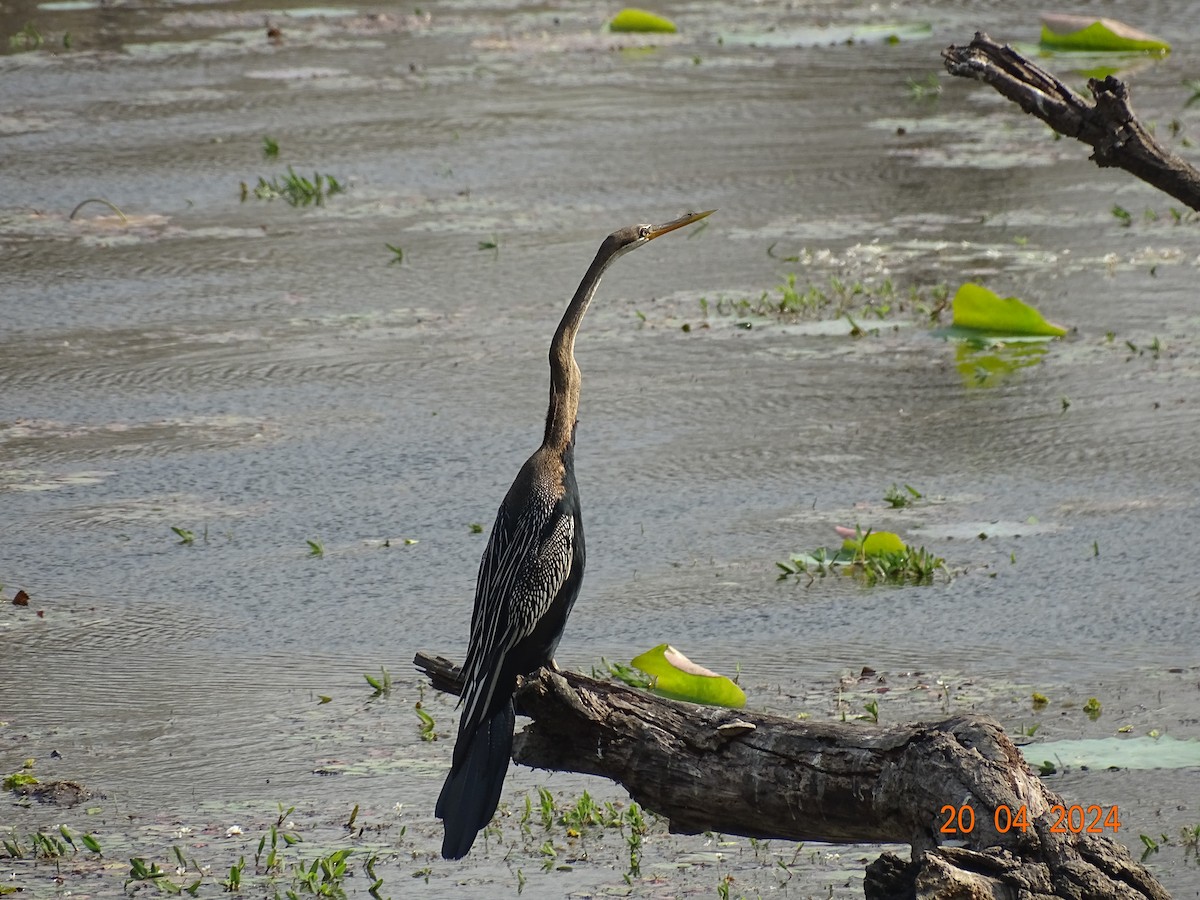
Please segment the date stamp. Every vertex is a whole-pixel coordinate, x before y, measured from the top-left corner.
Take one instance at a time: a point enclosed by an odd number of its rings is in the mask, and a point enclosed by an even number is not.
[[[1058,834],[1077,833],[1101,834],[1107,831],[1118,832],[1120,827],[1119,810],[1117,806],[1103,807],[1099,805],[1052,805],[1046,815],[1051,821],[1049,832]],[[957,806],[947,804],[941,808],[939,815],[945,817],[939,830],[943,834],[970,834],[976,827],[976,815],[974,809],[968,804]],[[1022,805],[1014,810],[1005,804],[996,808],[993,818],[993,824],[997,832],[1004,834],[1015,828],[1023,832],[1032,826],[1026,806]]]

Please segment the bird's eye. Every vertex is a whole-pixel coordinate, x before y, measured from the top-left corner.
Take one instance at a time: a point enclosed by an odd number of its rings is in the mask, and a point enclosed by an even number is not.
[[[640,238],[645,239],[649,237],[651,232],[651,227],[644,225],[639,228],[639,232]]]

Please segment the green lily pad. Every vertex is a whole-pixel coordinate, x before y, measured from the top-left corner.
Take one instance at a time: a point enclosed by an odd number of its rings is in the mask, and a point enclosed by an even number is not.
[[[843,549],[853,552],[861,549],[865,556],[879,556],[891,553],[904,553],[907,548],[902,539],[894,533],[883,531],[878,532],[872,531],[865,536],[861,542],[852,538],[846,538],[843,542]]]
[[[1060,14],[1043,14],[1042,20],[1041,45],[1050,49],[1079,51],[1126,52],[1152,52],[1162,54],[1169,52],[1170,46],[1168,42],[1113,19]]]
[[[671,20],[647,11],[635,8],[624,8],[609,23],[609,30],[615,32],[633,32],[646,33],[650,32],[667,33],[675,33],[677,29],[675,24]]]
[[[662,696],[701,704],[740,708],[745,705],[746,698],[743,690],[727,678],[694,663],[678,650],[664,643],[634,658],[631,664],[652,677],[651,690]]]
[[[951,327],[934,330],[933,335],[944,338],[970,341],[982,345],[1028,341],[1048,341],[1066,334],[1068,329],[1046,321],[1036,309],[1015,297],[1001,298],[990,290],[974,283],[964,283],[958,290],[953,300],[953,323]]]

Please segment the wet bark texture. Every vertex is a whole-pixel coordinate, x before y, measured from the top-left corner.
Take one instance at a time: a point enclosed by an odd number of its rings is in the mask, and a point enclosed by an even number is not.
[[[951,74],[983,81],[1064,136],[1075,138],[1095,148],[1091,158],[1100,167],[1120,167],[1193,208],[1200,211],[1200,171],[1160,145],[1138,120],[1131,107],[1127,85],[1113,76],[1087,81],[1094,104],[1008,46],[999,44],[980,31],[968,46],[951,46],[942,52],[946,68]]]
[[[517,711],[533,720],[517,737],[513,760],[525,766],[603,776],[623,785],[637,802],[668,819],[675,833],[712,831],[760,838],[841,843],[908,843],[913,849],[911,862],[888,852],[869,866],[865,883],[866,898],[1152,898],[1166,900],[1169,895],[1123,846],[1105,835],[1051,831],[1059,817],[1051,807],[1068,806],[1033,774],[998,724],[985,716],[956,716],[937,722],[889,727],[800,722],[773,715],[682,703],[575,673],[540,670],[522,683],[516,695]],[[414,663],[441,689],[457,693],[456,668],[445,659],[419,654]],[[942,833],[948,817],[957,828],[960,808],[974,823],[967,833]],[[1030,827],[1002,830],[1023,808]],[[965,847],[942,846],[948,840]]]

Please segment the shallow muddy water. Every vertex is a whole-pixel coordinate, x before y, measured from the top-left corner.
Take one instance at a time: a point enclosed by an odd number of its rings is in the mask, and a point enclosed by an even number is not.
[[[432,808],[452,744],[419,740],[414,651],[463,655],[476,567],[498,502],[541,434],[547,391],[546,344],[600,239],[619,226],[717,207],[707,222],[623,258],[606,276],[576,346],[584,378],[576,462],[588,533],[588,574],[557,658],[583,670],[668,640],[711,669],[740,673],[752,706],[839,716],[839,679],[868,665],[912,689],[879,696],[884,722],[973,708],[1048,741],[1150,733],[1200,739],[1200,596],[1192,570],[1200,495],[1199,223],[1171,216],[1178,204],[1122,172],[1094,168],[1083,145],[1058,140],[989,89],[944,75],[938,52],[982,29],[1005,41],[1036,40],[1036,4],[850,8],[822,3],[664,4],[682,33],[657,39],[607,36],[592,4],[461,3],[304,9],[237,3],[13,3],[0,9],[5,37],[34,22],[44,47],[0,58],[0,769],[80,780],[104,797],[70,811],[5,802],[0,824],[20,835],[59,821],[98,835],[111,862],[56,885],[53,865],[3,860],[30,893],[120,894],[133,855],[169,863],[173,843],[218,871],[253,849],[283,803],[312,848],[334,846],[355,803],[374,836],[385,895],[496,897],[523,885],[523,897],[710,895],[728,872],[737,891],[860,897],[864,848],[807,848],[783,888],[760,847],[651,832],[641,876],[626,880],[625,844],[606,837],[568,872],[551,868],[509,817],[498,847],[445,864]],[[973,280],[1027,300],[1073,331],[1065,342],[992,358],[932,338],[920,313],[894,310],[857,339],[829,316],[787,321],[727,309],[775,290],[793,273],[798,287],[892,280],[900,294]],[[1121,805],[1124,842],[1140,853],[1139,832],[1172,839],[1146,862],[1179,898],[1200,892],[1200,869],[1177,835],[1200,821],[1196,768],[1154,771],[1069,771],[1050,783],[1075,802]],[[778,582],[775,562],[835,541],[834,524],[892,529],[945,558],[956,577],[935,586],[867,589],[846,578]],[[1177,151],[1196,160],[1200,111],[1181,82],[1200,71],[1200,23],[1188,2],[1145,4],[1121,16],[1175,42],[1170,57],[1127,70],[1137,111]],[[316,208],[254,198],[253,187],[288,168],[335,176],[347,189]],[[537,786],[619,800],[611,785],[513,768],[504,802],[518,812]],[[391,697],[373,702],[362,674],[386,667],[396,683]],[[890,485],[912,484],[924,497],[910,509],[888,509]],[[453,731],[452,703],[425,694],[439,731]],[[1087,63],[1048,62],[1073,85]],[[890,23],[898,44],[859,28]],[[1096,721],[1080,709],[1094,695],[1105,708]],[[1051,696],[1047,711],[1031,710],[1032,690]]]

